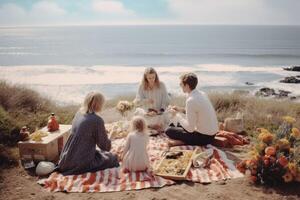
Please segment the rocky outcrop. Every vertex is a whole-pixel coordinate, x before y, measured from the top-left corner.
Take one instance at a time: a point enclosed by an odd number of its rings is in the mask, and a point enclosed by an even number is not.
[[[262,88],[254,94],[257,96],[266,97],[274,96],[273,97],[279,98],[283,98],[290,97],[288,96],[292,93],[290,91],[282,90],[278,90],[277,92],[273,89],[271,88],[266,87]]]
[[[246,85],[254,85],[254,83],[250,82],[245,82]]]
[[[278,93],[275,94],[275,96],[277,96],[279,98],[288,97],[290,93],[291,95],[291,92],[290,91],[280,90],[279,89]]]
[[[296,100],[300,97],[295,96],[291,96],[290,99],[291,100]]]
[[[274,89],[266,87],[262,88],[254,94],[257,96],[261,96],[266,97],[271,96],[276,94]]]
[[[299,76],[289,76],[291,77],[286,77],[282,80],[279,81],[282,83],[296,83],[294,84],[300,83],[300,79],[296,78]]]
[[[288,67],[282,69],[289,71],[296,71],[300,72],[300,66],[291,66],[293,67]]]

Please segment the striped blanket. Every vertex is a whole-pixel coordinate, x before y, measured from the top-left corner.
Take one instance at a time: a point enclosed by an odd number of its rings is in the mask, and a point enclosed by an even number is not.
[[[119,166],[119,168],[113,168],[95,172],[96,173],[87,173],[79,175],[74,175],[64,176],[61,174],[54,172],[46,179],[39,180],[38,183],[42,185],[49,191],[82,192],[108,192],[119,191],[134,190],[153,187],[159,188],[168,185],[176,184],[174,181],[157,176],[149,172],[137,172],[123,173]],[[215,181],[233,178],[241,177],[243,176],[235,167],[232,161],[227,158],[224,152],[210,145],[206,147],[201,147],[203,151],[212,151],[213,155],[207,167],[205,168],[191,168],[187,176],[187,180],[202,183],[208,183]],[[159,136],[155,137],[150,137],[150,141],[148,147],[149,156],[152,167],[154,168],[159,161],[163,152],[169,149],[168,148],[165,136]],[[125,139],[117,139],[112,142],[112,152],[119,154],[121,154],[125,143]],[[180,146],[172,148],[186,150],[192,150],[196,148],[196,146]]]

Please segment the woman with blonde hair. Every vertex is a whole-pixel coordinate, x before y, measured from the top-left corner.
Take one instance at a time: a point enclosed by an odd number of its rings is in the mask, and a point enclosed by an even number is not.
[[[157,112],[163,112],[166,108],[168,106],[169,102],[168,94],[164,83],[160,81],[157,73],[155,69],[150,67],[151,68],[146,68],[144,72],[142,81],[139,87],[138,92],[135,99],[135,103],[143,106],[151,110],[151,109],[156,111]]]
[[[101,170],[108,168],[119,167],[117,156],[109,152],[111,148],[111,142],[108,138],[104,125],[104,121],[103,120],[98,113],[101,111],[105,101],[104,97],[101,93],[91,92],[86,96],[83,104],[79,111],[75,116],[72,123],[72,127],[70,136],[62,151],[58,165],[58,171],[64,175],[79,174]],[[100,149],[101,151],[96,150],[96,144]]]

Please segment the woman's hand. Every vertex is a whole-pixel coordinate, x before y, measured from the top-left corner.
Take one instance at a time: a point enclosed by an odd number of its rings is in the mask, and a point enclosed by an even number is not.
[[[184,113],[185,111],[185,109],[181,107],[173,106],[171,106],[171,109],[173,109],[177,111],[177,112],[181,112]]]
[[[172,109],[176,111],[179,111],[179,107],[175,106],[171,106],[171,110]]]
[[[124,155],[123,154],[121,155],[117,155],[118,160],[119,162],[123,161]]]
[[[169,105],[167,109],[171,114],[174,113],[176,113],[174,115],[178,112],[185,113],[185,109],[183,107],[179,107],[171,105]]]
[[[177,114],[178,111],[176,109],[172,108],[169,110],[169,111],[173,117]]]

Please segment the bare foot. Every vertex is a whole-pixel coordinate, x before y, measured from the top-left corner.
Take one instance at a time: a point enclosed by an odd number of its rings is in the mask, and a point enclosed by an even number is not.
[[[176,146],[185,145],[185,143],[179,140],[173,140],[169,139],[168,142],[168,146],[171,147]]]
[[[155,125],[148,125],[148,128],[156,130],[158,130],[158,131],[162,129],[162,126],[158,124],[153,124]]]
[[[224,123],[220,122],[219,125],[219,129],[220,131],[225,129],[225,127]]]
[[[152,129],[154,133],[155,131],[156,133],[152,135],[156,135],[164,133],[165,130],[164,130],[162,125],[158,124],[154,124],[156,125],[148,125],[148,127],[151,131]]]
[[[121,162],[123,160],[123,156],[121,155],[116,154],[118,161],[119,162]]]

